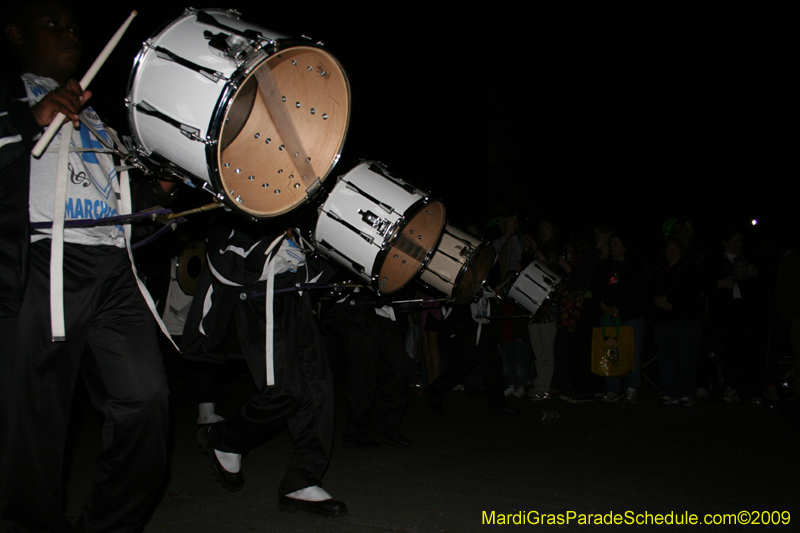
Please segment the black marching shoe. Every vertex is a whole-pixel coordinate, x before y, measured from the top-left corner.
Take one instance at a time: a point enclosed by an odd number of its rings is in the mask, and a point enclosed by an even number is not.
[[[216,456],[214,447],[210,441],[209,433],[214,426],[210,425],[200,429],[197,436],[197,440],[208,459],[214,476],[223,487],[232,492],[236,492],[242,489],[244,482],[244,478],[242,472],[233,473],[228,471],[223,468]]]
[[[340,501],[330,499],[319,501],[310,501],[297,499],[286,496],[279,496],[279,511],[293,513],[299,511],[303,511],[308,513],[326,517],[336,517],[346,515],[348,511],[345,503]]]

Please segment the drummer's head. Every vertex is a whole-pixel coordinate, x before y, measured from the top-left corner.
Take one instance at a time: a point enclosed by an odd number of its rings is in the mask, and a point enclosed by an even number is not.
[[[504,219],[501,223],[501,230],[504,236],[508,238],[512,236],[517,230],[519,226],[519,222],[515,216],[511,216]]]
[[[53,78],[62,85],[76,73],[82,48],[77,23],[70,9],[60,2],[53,0],[21,0],[11,11],[5,30],[7,38],[11,43],[23,70],[37,75]]]

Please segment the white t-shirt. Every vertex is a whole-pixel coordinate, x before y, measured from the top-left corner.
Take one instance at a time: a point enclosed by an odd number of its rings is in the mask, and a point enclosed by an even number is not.
[[[118,215],[117,208],[117,195],[112,184],[117,178],[113,160],[110,154],[91,152],[69,152],[66,210],[65,220],[90,219],[100,219]],[[61,132],[53,139],[47,152],[38,159],[31,155],[30,206],[30,222],[53,221],[55,179],[58,157],[57,149],[61,141]],[[64,242],[92,245],[108,245],[124,247],[124,234],[121,225],[103,225],[83,228],[64,228]],[[26,74],[21,77],[25,83],[29,102],[33,106],[58,85],[53,79]],[[83,124],[79,129],[73,129],[71,142],[73,146],[88,148],[103,148],[97,138]],[[86,107],[80,115],[93,126],[99,134],[109,139],[102,122],[93,109]],[[33,234],[32,242],[46,237]],[[49,235],[50,229],[40,231]]]

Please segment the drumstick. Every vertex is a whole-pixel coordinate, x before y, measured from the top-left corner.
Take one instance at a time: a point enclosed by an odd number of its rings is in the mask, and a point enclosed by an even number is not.
[[[97,58],[80,81],[80,85],[84,91],[86,90],[96,74],[118,43],[133,19],[137,15],[137,11],[133,10],[121,27],[116,32]],[[59,130],[61,125],[66,118],[64,114],[58,113],[53,119],[47,129],[32,150],[33,157],[40,157],[47,146]]]
[[[172,213],[161,216],[157,219],[159,222],[166,223],[176,218],[183,217],[193,214],[198,213],[204,212],[212,210],[219,208],[224,207],[224,204],[215,202],[213,203],[205,204],[205,205],[178,213]]]

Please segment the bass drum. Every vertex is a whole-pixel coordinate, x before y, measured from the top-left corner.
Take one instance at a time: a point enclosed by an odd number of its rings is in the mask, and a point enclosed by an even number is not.
[[[507,297],[532,314],[536,314],[546,301],[558,288],[562,282],[562,277],[556,273],[540,260],[535,260],[521,272],[508,291]]]
[[[287,213],[307,200],[329,174],[340,156],[349,122],[351,86],[339,62],[328,51],[309,41],[289,39],[282,35],[240,20],[238,12],[214,9],[196,10],[191,8],[144,44],[131,71],[126,102],[136,156],[150,171],[201,181],[202,185],[233,210],[254,219],[273,217]]]
[[[481,240],[447,223],[444,230],[439,244],[431,260],[422,270],[420,274],[420,280],[425,284],[442,292],[457,305],[463,304],[471,301],[483,285],[489,275],[496,257],[495,251],[491,244]]]
[[[371,161],[361,163],[339,179],[328,197],[320,208],[312,239],[317,250],[340,264],[368,283],[376,292],[389,294],[399,290],[415,277],[421,268],[428,262],[440,239],[445,222],[445,208],[441,202],[433,200],[410,184],[391,175],[381,163]]]

